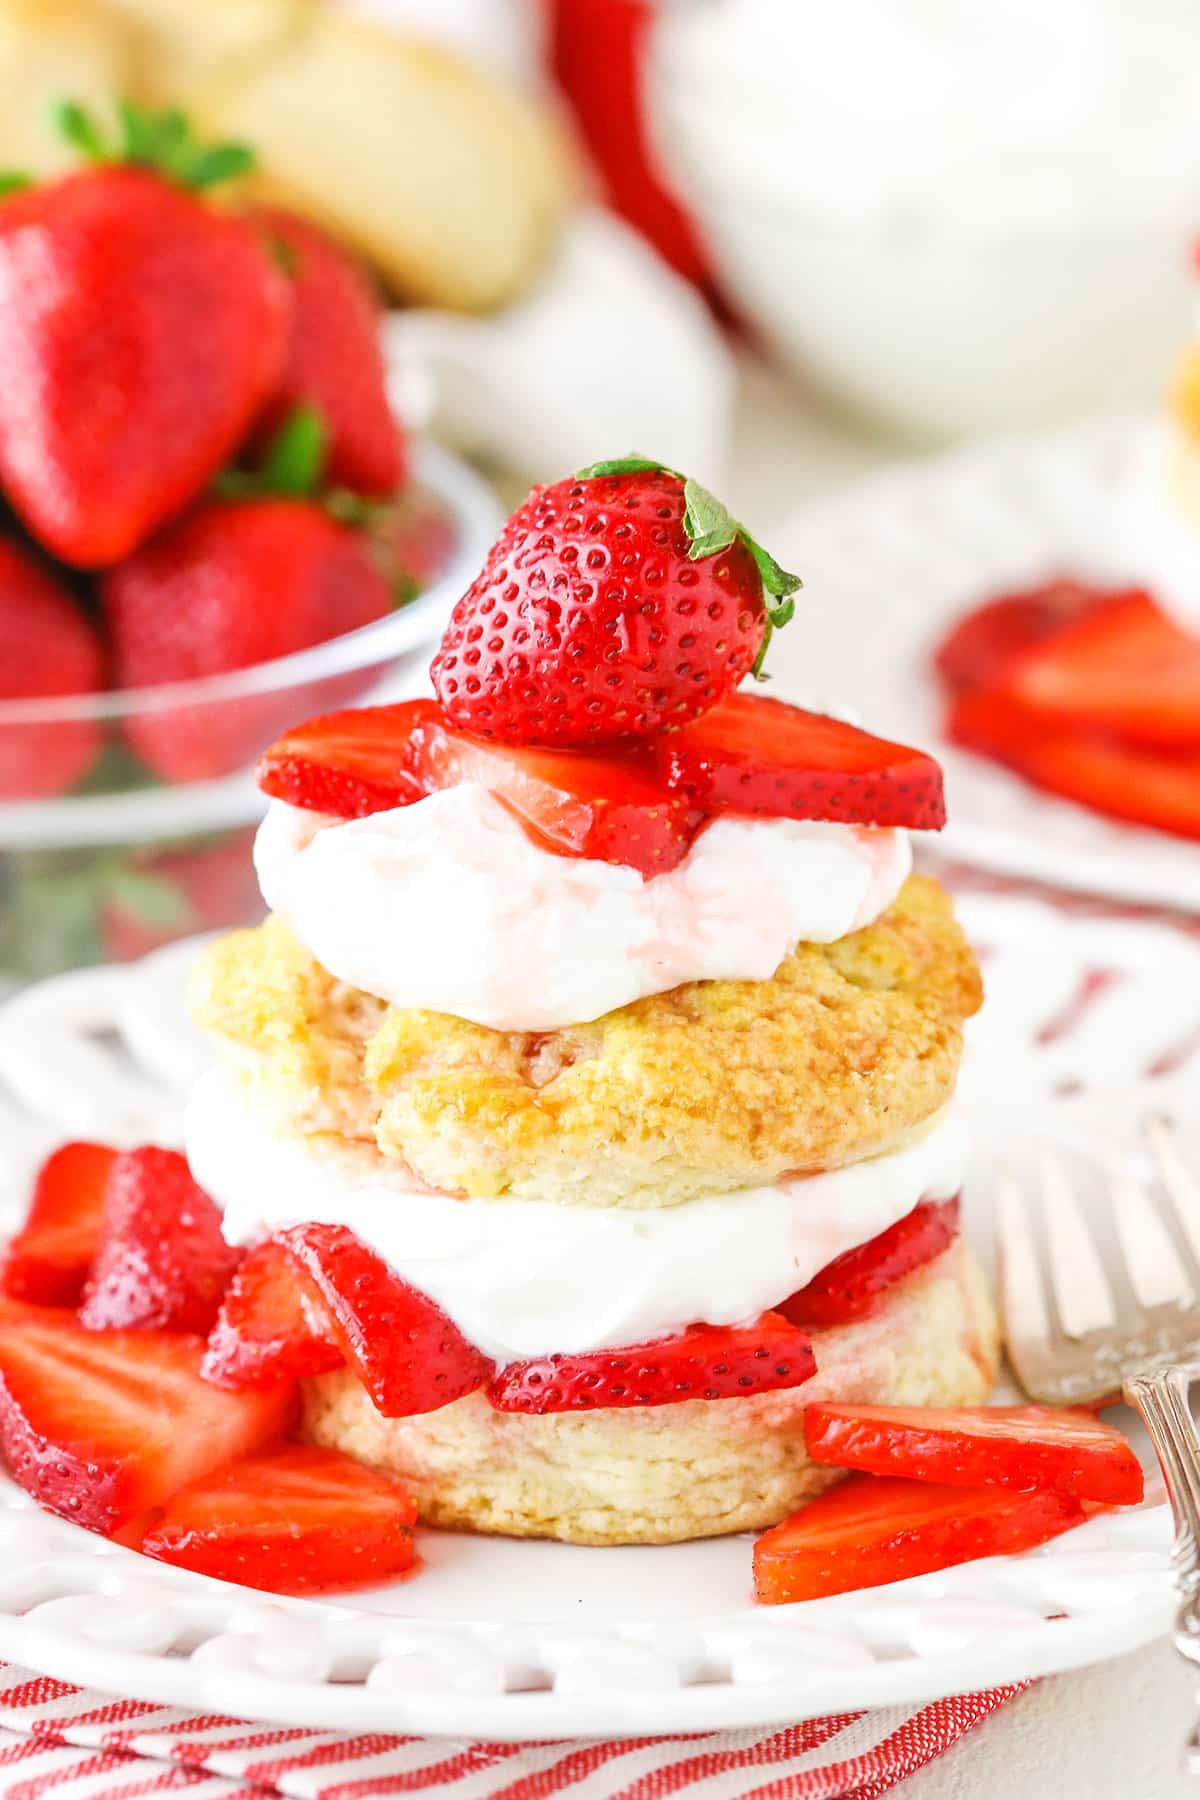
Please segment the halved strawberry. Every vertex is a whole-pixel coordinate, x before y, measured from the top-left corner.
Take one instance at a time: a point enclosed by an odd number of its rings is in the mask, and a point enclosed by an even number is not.
[[[78,1300],[99,1244],[107,1181],[117,1151],[93,1142],[79,1141],[65,1144],[50,1155],[39,1172],[26,1222],[8,1245],[0,1262],[0,1286],[8,1296],[38,1304],[73,1306]]]
[[[935,668],[951,691],[992,687],[1002,682],[1023,654],[1112,597],[1106,590],[1097,590],[1070,579],[1061,579],[1021,591],[1000,595],[964,613],[941,643],[934,657]]]
[[[448,729],[435,702],[420,700],[391,706],[354,710],[319,718],[284,735],[267,752],[259,766],[259,784],[266,793],[295,805],[349,819],[407,804],[437,790],[471,781],[495,792],[551,849],[566,854],[626,864],[649,876],[673,867],[686,853],[697,823],[685,798],[672,794],[637,760],[580,752],[507,748]]]
[[[377,1409],[384,1417],[404,1417],[436,1410],[483,1387],[493,1373],[493,1363],[467,1342],[452,1321],[425,1295],[408,1285],[344,1226],[309,1224],[288,1228],[276,1238],[316,1288],[328,1312],[339,1350],[365,1385]]]
[[[918,750],[883,740],[838,719],[747,692],[737,692],[691,724],[657,739],[651,748],[663,780],[703,813],[726,812],[936,830],[945,824],[942,772],[933,758]]]
[[[776,1310],[797,1326],[830,1326],[866,1317],[879,1308],[890,1286],[942,1253],[957,1236],[960,1226],[960,1201],[956,1198],[943,1202],[925,1201],[875,1238],[837,1257]]]
[[[1121,1433],[1088,1411],[1034,1406],[957,1409],[818,1404],[805,1408],[805,1430],[809,1456],[816,1462],[880,1475],[901,1476],[959,1487],[993,1486],[1048,1489],[1108,1505],[1136,1504],[1144,1497],[1141,1465]]]
[[[232,1388],[269,1385],[319,1374],[340,1366],[344,1360],[333,1333],[333,1324],[318,1290],[281,1245],[269,1240],[249,1251],[227,1288],[217,1321],[209,1338],[202,1369],[206,1378]]]
[[[42,1506],[90,1529],[108,1534],[139,1514],[164,1503],[178,1489],[279,1436],[290,1423],[292,1391],[233,1395],[203,1380],[199,1372],[203,1343],[198,1338],[145,1331],[89,1332],[69,1317],[16,1322],[0,1331],[0,1444],[12,1475]]]
[[[148,1556],[221,1579],[282,1594],[313,1594],[389,1580],[411,1567],[416,1506],[397,1478],[364,1467],[341,1453],[313,1446],[277,1445],[216,1472],[176,1494],[144,1534],[138,1547]]]
[[[773,1313],[766,1313],[752,1326],[735,1328],[695,1325],[677,1336],[627,1348],[539,1358],[507,1365],[498,1372],[487,1393],[490,1401],[498,1410],[535,1414],[663,1405],[686,1400],[724,1400],[799,1386],[817,1371],[809,1336]]]
[[[855,1474],[758,1538],[753,1553],[756,1598],[764,1604],[790,1603],[891,1583],[979,1558],[1027,1550],[1082,1522],[1086,1515],[1080,1500],[1050,1491],[1015,1492],[1002,1488],[969,1488]]]
[[[83,1293],[79,1319],[86,1328],[99,1331],[136,1327],[206,1333],[215,1321],[221,1297],[242,1253],[227,1244],[221,1232],[221,1216],[213,1201],[193,1180],[186,1159],[176,1151],[146,1145],[118,1155],[109,1173],[99,1251]]]
[[[1200,752],[1200,640],[1173,622],[1146,593],[1136,591],[1111,595],[1102,605],[1089,609],[1017,660],[1003,685],[1006,691],[1045,720],[1090,729],[1150,747],[1191,746]]]

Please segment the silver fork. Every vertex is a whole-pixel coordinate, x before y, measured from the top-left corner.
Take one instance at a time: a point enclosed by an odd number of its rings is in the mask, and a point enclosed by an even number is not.
[[[1173,1633],[1174,1646],[1192,1665],[1200,1665],[1200,1436],[1188,1402],[1191,1382],[1200,1372],[1200,1183],[1180,1154],[1176,1135],[1166,1119],[1152,1118],[1145,1124],[1154,1175],[1144,1182],[1124,1168],[1111,1175],[1107,1208],[1081,1204],[1062,1160],[1049,1154],[1041,1159],[1041,1207],[1031,1210],[1017,1181],[1005,1176],[998,1191],[997,1226],[1001,1295],[1009,1357],[1020,1383],[1032,1398],[1056,1406],[1088,1404],[1119,1395],[1140,1414],[1156,1451],[1175,1518],[1174,1566],[1181,1602]],[[1200,1775],[1200,1725],[1185,1748],[1188,1770]]]

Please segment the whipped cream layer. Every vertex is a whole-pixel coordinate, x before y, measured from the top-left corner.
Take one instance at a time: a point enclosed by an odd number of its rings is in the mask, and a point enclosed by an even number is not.
[[[562,1206],[548,1202],[463,1200],[414,1187],[412,1177],[370,1147],[337,1139],[280,1137],[250,1111],[223,1072],[206,1076],[193,1095],[186,1124],[187,1153],[196,1178],[224,1209],[224,1235],[233,1244],[250,1244],[286,1226],[312,1221],[346,1225],[406,1280],[436,1301],[472,1343],[500,1364],[542,1354],[622,1347],[653,1340],[700,1321],[717,1325],[749,1322],[790,1296],[835,1257],[883,1232],[925,1198],[950,1199],[962,1186],[967,1154],[966,1130],[954,1110],[942,1115],[924,1136],[878,1158],[838,1170],[724,1194],[665,1209]]]
[[[768,980],[798,941],[828,943],[870,923],[891,904],[911,869],[911,851],[904,831],[795,820],[722,816],[703,831],[679,866],[649,881],[628,867],[556,854],[539,846],[501,802],[479,785],[462,784],[403,807],[345,823],[273,803],[258,833],[254,857],[264,898],[318,961],[338,979],[399,1006],[435,1010],[504,1031],[550,1030],[591,1020],[641,997],[704,979]]]
[[[1184,630],[1200,634],[1200,448],[1173,424],[1164,425],[1148,436],[1133,464],[1125,512],[1125,533],[1128,561],[1133,575]]]

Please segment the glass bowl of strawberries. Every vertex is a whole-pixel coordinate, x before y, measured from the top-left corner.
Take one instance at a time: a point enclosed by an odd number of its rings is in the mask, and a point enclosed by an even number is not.
[[[237,923],[259,909],[248,850],[260,803],[251,773],[258,754],[296,717],[402,691],[416,649],[432,637],[479,563],[498,522],[490,490],[446,451],[411,440],[390,399],[379,342],[380,303],[366,269],[308,219],[236,198],[253,155],[241,145],[200,146],[177,111],[149,114],[122,105],[111,129],[66,103],[58,120],[82,156],[79,170],[39,184],[6,177],[0,192],[0,416],[0,988],[87,962],[135,955],[186,932]]]

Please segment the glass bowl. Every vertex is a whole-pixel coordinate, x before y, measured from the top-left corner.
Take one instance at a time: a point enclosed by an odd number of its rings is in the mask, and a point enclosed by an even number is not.
[[[413,531],[427,565],[420,594],[381,621],[307,650],[227,674],[158,686],[52,700],[0,701],[0,773],[12,793],[15,769],[29,770],[29,796],[0,799],[0,990],[96,961],[131,959],[181,935],[253,921],[262,912],[249,852],[264,802],[252,776],[256,757],[288,724],[344,706],[385,702],[419,686],[426,647],[437,637],[454,602],[477,573],[501,523],[498,504],[487,485],[451,453],[426,442],[415,450]],[[69,791],[38,797],[39,770],[76,764],[85,772]]]

